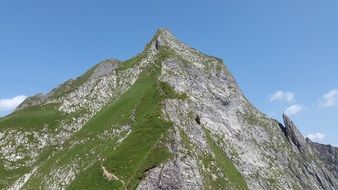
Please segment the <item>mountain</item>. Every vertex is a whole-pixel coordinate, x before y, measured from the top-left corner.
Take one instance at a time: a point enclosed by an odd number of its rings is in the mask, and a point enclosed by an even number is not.
[[[284,125],[257,110],[245,97],[228,69],[220,59],[206,55],[180,42],[167,29],[159,29],[143,52],[126,61],[106,60],[98,64],[76,79],[67,81],[47,94],[39,94],[25,100],[12,114],[0,119],[0,189],[137,189],[141,190],[152,189],[254,189],[282,189],[331,190],[338,189],[338,148],[332,146],[315,143],[303,137],[291,120],[284,114]]]

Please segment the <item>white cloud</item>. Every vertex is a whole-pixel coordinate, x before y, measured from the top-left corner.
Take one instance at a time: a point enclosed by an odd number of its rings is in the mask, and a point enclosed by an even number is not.
[[[312,134],[308,134],[307,137],[312,141],[318,142],[324,139],[326,135],[324,133],[320,133],[319,132]]]
[[[24,95],[20,95],[12,98],[6,99],[0,99],[0,111],[4,112],[7,111],[11,111],[13,110],[27,98],[28,97]]]
[[[285,110],[285,114],[288,115],[295,115],[304,110],[306,109],[302,106],[304,105],[295,104],[290,106]]]
[[[334,106],[338,106],[338,89],[334,89],[325,94],[322,98],[322,100],[319,106],[323,108],[331,107]]]
[[[290,103],[295,101],[295,93],[287,91],[279,91],[275,92],[272,96],[271,94],[270,100],[271,102],[276,101],[286,102]]]

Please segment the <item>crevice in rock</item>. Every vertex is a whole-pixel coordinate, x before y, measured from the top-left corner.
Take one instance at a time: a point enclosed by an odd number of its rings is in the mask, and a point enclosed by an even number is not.
[[[199,115],[196,115],[195,120],[198,125],[202,124],[201,123]]]

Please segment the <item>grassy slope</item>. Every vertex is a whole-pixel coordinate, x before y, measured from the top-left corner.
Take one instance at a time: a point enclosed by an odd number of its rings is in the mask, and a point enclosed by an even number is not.
[[[4,189],[6,187],[11,184],[24,174],[30,171],[30,169],[28,168],[21,168],[9,171],[4,168],[3,165],[2,161],[0,159],[0,189]]]
[[[38,130],[47,127],[52,130],[57,127],[60,121],[65,119],[66,116],[61,114],[57,109],[57,105],[51,104],[46,105],[32,106],[15,112],[7,116],[0,119],[0,130],[14,129],[22,131],[33,130]],[[75,89],[82,85],[89,78],[97,66],[95,66],[81,76],[74,80],[66,82],[58,88],[53,91],[53,97],[59,97]],[[1,189],[12,183],[24,174],[28,172],[31,168],[24,167],[13,170],[7,171],[3,166],[2,160],[0,160],[0,189]],[[45,155],[43,155],[38,159],[44,161]],[[51,151],[49,149],[45,151],[45,154],[49,154]]]
[[[15,112],[7,116],[0,119],[0,130],[13,129],[23,131],[34,130],[38,130],[47,127],[52,130],[57,127],[61,119],[65,119],[66,116],[62,115],[57,109],[57,105],[53,104],[46,105],[32,106]],[[0,160],[0,189],[1,189],[12,183],[24,174],[28,172],[31,168],[26,167],[20,168],[13,170],[6,170],[3,166],[2,160]],[[70,92],[70,90],[78,87],[84,83],[90,76],[96,67],[94,67],[83,75],[72,81],[70,86],[64,86],[59,88],[55,90],[54,96],[59,97],[66,93]]]
[[[0,129],[11,128],[27,130],[28,129],[35,129],[43,127],[46,123],[50,128],[55,128],[59,120],[59,119],[63,119],[61,115],[58,111],[56,105],[52,104],[44,105],[34,106],[28,107],[22,110],[20,110],[0,119]],[[53,97],[59,97],[70,92],[79,87],[88,80],[98,65],[97,65],[92,68],[79,77],[74,80],[67,81],[59,87],[53,90]]]
[[[57,109],[55,105],[49,104],[50,105],[40,106],[36,106],[27,108],[13,113],[5,117],[0,119],[0,129],[6,129],[11,128],[27,130],[28,129],[33,129],[42,128],[46,125],[48,125],[48,127],[52,128],[56,127],[57,123],[61,116]]]
[[[58,111],[56,105],[52,104],[44,105],[34,106],[28,107],[22,110],[17,111],[7,116],[0,119],[0,129],[11,128],[27,130],[28,129],[35,129],[43,127],[46,124],[52,128],[56,127],[59,119],[63,119],[61,115]],[[70,92],[79,87],[88,80],[98,65],[96,65],[85,73],[79,77],[74,80],[67,81],[59,87],[53,90],[53,97],[59,97],[64,95]]]
[[[166,89],[162,89],[156,80],[160,70],[159,61],[165,57],[158,58],[157,64],[152,66],[145,71],[140,78],[121,98],[122,99],[127,95],[130,99],[137,100],[134,107],[130,107],[125,115],[130,115],[135,107],[135,120],[132,125],[132,132],[116,149],[111,151],[104,162],[96,163],[91,167],[80,174],[74,182],[70,185],[69,189],[96,189],[100,186],[100,189],[134,189],[142,178],[145,171],[156,166],[168,158],[170,154],[167,150],[161,143],[167,131],[172,124],[162,119],[161,114],[161,109],[163,98],[171,98],[168,94]],[[112,181],[110,182],[103,177],[102,172],[101,165],[105,166],[107,170],[115,174],[124,184],[120,181]]]
[[[36,106],[24,109],[11,114],[5,117],[0,119],[0,130],[14,129],[19,130],[25,131],[30,130],[40,129],[46,126],[52,129],[56,127],[59,120],[61,116],[57,109],[56,110],[55,105],[48,105],[44,106]],[[0,160],[0,189],[1,189],[12,183],[16,180],[21,176],[26,173],[31,169],[27,167],[20,168],[13,170],[6,170],[3,165],[2,160]]]
[[[123,188],[123,184],[119,181],[108,181],[102,175],[101,165],[104,165],[109,171],[113,173],[125,182],[125,187],[132,189],[136,187],[145,172],[151,168],[156,166],[170,157],[170,153],[161,143],[165,136],[166,132],[172,124],[162,119],[161,114],[161,109],[163,98],[176,98],[185,96],[176,94],[169,87],[162,83],[158,83],[157,78],[160,71],[160,61],[170,54],[163,51],[158,57],[156,63],[145,69],[134,85],[124,94],[119,99],[108,104],[97,114],[77,133],[68,141],[63,145],[64,149],[62,152],[58,152],[52,147],[44,151],[40,162],[42,164],[36,173],[25,186],[28,189],[38,189],[42,187],[47,188],[44,179],[46,176],[50,175],[53,170],[67,166],[74,160],[81,158],[79,162],[81,167],[86,167],[91,164],[89,168],[82,168],[80,173],[68,189],[98,189],[112,189]],[[132,123],[132,131],[128,137],[120,144],[116,146],[117,137],[103,139],[98,137],[106,130],[114,128],[118,129],[125,125]],[[131,121],[131,116],[135,111],[135,121]],[[97,162],[98,156],[105,159]],[[82,140],[87,140],[78,144],[73,144]]]
[[[138,182],[138,178],[143,175],[143,171],[155,166],[161,161],[167,158],[169,154],[167,150],[160,146],[154,146],[159,140],[171,124],[159,118],[161,103],[164,98],[169,96],[160,93],[157,79],[160,69],[159,60],[157,64],[145,71],[137,82],[118,100],[109,104],[104,108],[79,132],[69,141],[62,146],[70,148],[66,151],[50,156],[57,151],[53,147],[46,149],[41,155],[39,159],[39,163],[43,163],[38,171],[43,175],[36,176],[26,185],[29,189],[43,186],[43,182],[42,177],[49,174],[52,168],[65,165],[73,158],[84,156],[91,150],[97,150],[99,154],[105,157],[109,157],[106,162],[111,161],[115,159],[124,161],[117,156],[122,155],[121,150],[127,149],[135,162],[133,166],[129,171],[125,170],[125,177],[128,182],[128,186],[134,186]],[[47,125],[52,128],[56,127],[59,120],[66,116],[62,116],[57,110],[55,105],[48,105],[44,106],[36,106],[27,108],[0,119],[0,128],[6,129],[11,128],[26,130],[27,129],[38,129]],[[97,135],[102,133],[105,129],[113,124],[120,126],[130,122],[130,116],[136,110],[136,121],[133,125],[133,131],[121,146],[114,152],[114,145],[118,139],[98,139]],[[30,170],[28,168],[22,168],[17,170],[7,171],[3,168],[3,164],[0,162],[0,187],[4,187],[12,183],[23,174]],[[71,86],[79,86],[90,76],[95,67],[73,82]],[[99,169],[99,173],[96,177],[103,182],[99,185],[103,188],[108,184],[111,189],[110,183],[102,177],[102,172],[100,167],[94,168],[95,165],[87,170]],[[54,96],[60,96],[68,92],[70,88],[61,87],[55,92]],[[127,69],[141,59],[136,57],[126,62],[126,68],[122,67],[119,69]],[[71,147],[72,143],[83,139],[89,139],[86,143]],[[71,186],[76,187],[77,181],[81,181],[81,174],[78,180]],[[111,168],[115,167],[105,163],[107,168]],[[164,58],[164,54],[160,54],[159,58]],[[113,186],[120,186],[120,184],[113,184]],[[86,185],[87,189],[92,186]],[[135,148],[131,150],[130,146]],[[131,165],[128,161],[127,165]],[[85,174],[88,172],[81,172]],[[93,181],[92,185],[96,183]]]

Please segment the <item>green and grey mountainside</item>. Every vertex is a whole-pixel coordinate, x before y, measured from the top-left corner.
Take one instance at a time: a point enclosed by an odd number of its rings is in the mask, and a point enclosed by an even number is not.
[[[141,190],[156,189],[181,189],[185,190],[206,189],[253,189],[333,190],[338,189],[338,149],[329,145],[318,144],[304,138],[290,119],[284,115],[284,125],[258,111],[245,97],[237,85],[235,80],[221,60],[204,54],[180,42],[167,30],[160,29],[142,53],[126,61],[110,60],[103,61],[78,78],[68,81],[46,94],[40,94],[29,98],[18,107],[14,113],[0,119],[0,189],[52,189],[100,189],[137,189]]]

